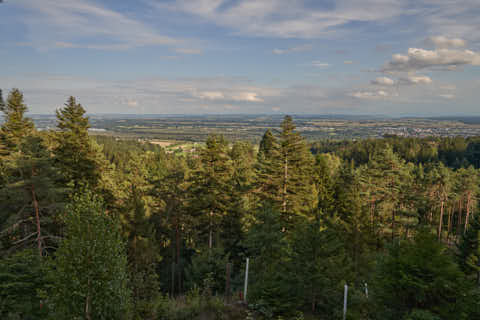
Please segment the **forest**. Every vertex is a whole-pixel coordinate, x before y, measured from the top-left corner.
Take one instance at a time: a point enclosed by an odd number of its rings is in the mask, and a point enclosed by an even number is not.
[[[385,137],[381,139],[308,141],[296,131],[293,118],[286,115],[280,127],[266,130],[258,146],[246,141],[229,142],[221,135],[209,134],[204,146],[188,154],[167,153],[159,146],[113,137],[88,135],[89,120],[82,105],[72,96],[56,111],[57,127],[53,130],[38,130],[26,115],[28,109],[21,91],[13,88],[4,100],[0,92],[0,109],[4,117],[0,129],[0,319],[225,319],[343,319],[344,289],[348,284],[348,305],[346,319],[394,319],[411,320],[480,319],[480,138],[447,137],[417,138]],[[249,258],[248,293],[244,296],[246,258]]]

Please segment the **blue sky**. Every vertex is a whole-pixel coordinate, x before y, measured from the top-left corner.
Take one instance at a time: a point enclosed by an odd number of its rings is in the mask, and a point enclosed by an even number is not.
[[[399,115],[480,115],[480,1],[473,0],[175,0],[5,0],[0,5],[0,86],[6,93],[13,87],[20,88],[32,113],[51,113],[63,104],[70,95],[76,96],[89,113],[153,113],[157,114],[250,113],[366,114]]]

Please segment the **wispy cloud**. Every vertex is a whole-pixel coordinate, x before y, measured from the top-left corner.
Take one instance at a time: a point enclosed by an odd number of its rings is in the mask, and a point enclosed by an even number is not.
[[[200,49],[186,48],[178,48],[174,51],[181,54],[194,55],[202,54],[204,52]]]
[[[142,22],[110,9],[90,0],[64,0],[60,1],[54,0],[17,0],[11,4],[28,11],[28,17],[22,20],[27,27],[30,45],[40,49],[49,49],[53,47],[62,48],[85,48],[107,50],[122,50],[136,47],[161,45],[166,46],[176,46],[181,45],[181,40],[160,33]]]
[[[331,66],[329,65],[331,64],[320,61],[312,61],[312,66],[316,67],[325,68]]]
[[[334,34],[334,28],[339,35],[339,29],[353,22],[370,22],[383,21],[399,15],[404,7],[403,2],[399,0],[365,0],[361,2],[344,0],[338,2],[333,6],[320,5],[312,7],[307,7],[304,1],[281,0],[260,1],[256,0],[245,0],[232,3],[226,0],[178,0],[173,3],[164,3],[160,1],[150,1],[152,5],[162,10],[167,9],[187,13],[219,25],[234,29],[237,33],[259,36],[270,36],[286,38],[292,37],[299,38],[314,38]],[[371,10],[372,6],[376,10]]]
[[[308,44],[305,45],[297,46],[284,49],[279,49],[277,48],[272,50],[272,53],[279,55],[294,53],[299,52],[303,52],[312,50],[312,45]]]

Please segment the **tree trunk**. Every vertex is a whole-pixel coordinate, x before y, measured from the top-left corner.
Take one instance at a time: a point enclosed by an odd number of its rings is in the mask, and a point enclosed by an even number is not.
[[[450,239],[451,228],[452,224],[452,217],[454,204],[453,204],[449,207],[448,212],[448,218],[447,235],[447,243],[449,243]]]
[[[212,249],[213,243],[213,227],[212,223],[213,215],[213,211],[210,211],[210,215],[209,232],[209,249]]]
[[[456,229],[457,240],[459,240],[459,238],[461,231],[460,229],[462,224],[462,212],[463,210],[462,205],[463,201],[463,197],[459,199],[459,205],[457,219],[457,231]]]
[[[40,258],[42,256],[42,252],[41,235],[41,230],[39,212],[39,207],[38,202],[37,200],[34,185],[33,187],[33,183],[31,186],[31,193],[34,207],[36,220],[37,234],[37,244]]]
[[[89,277],[88,281],[88,285],[87,294],[85,305],[85,317],[87,320],[91,320],[90,299],[91,299],[90,294],[90,288],[91,280]]]
[[[439,242],[440,240],[441,242],[442,232],[443,217],[444,213],[444,200],[441,201],[440,214],[438,228],[437,234]]]
[[[468,227],[469,220],[470,216],[471,198],[471,194],[469,191],[467,195],[466,212],[466,216],[464,230],[464,234],[466,234]]]
[[[284,165],[284,183],[283,188],[282,205],[282,209],[283,213],[286,213],[287,211],[287,188],[288,170],[288,160],[289,159],[285,158]]]

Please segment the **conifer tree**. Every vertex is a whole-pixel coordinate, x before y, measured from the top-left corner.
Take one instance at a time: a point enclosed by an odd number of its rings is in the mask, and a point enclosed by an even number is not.
[[[5,106],[5,103],[3,97],[2,89],[0,89],[0,111],[4,112],[3,111]]]
[[[261,202],[267,202],[271,205],[278,204],[280,200],[279,187],[281,184],[281,180],[282,176],[280,171],[281,167],[279,151],[279,146],[277,138],[273,135],[271,131],[267,130],[263,136],[261,141],[259,150],[257,154],[257,162],[255,166],[255,176],[256,174],[255,189],[256,193]]]
[[[156,271],[156,265],[158,258],[157,250],[154,240],[155,240],[153,226],[140,190],[135,185],[131,185],[130,193],[125,207],[121,216],[124,233],[127,239],[127,249],[128,267],[131,276],[129,280],[130,286],[132,290],[132,310],[134,315],[144,318],[152,317],[153,302],[158,294],[159,286]]]
[[[255,152],[252,145],[247,142],[235,142],[230,151],[230,155],[232,168],[232,172],[229,184],[231,184],[231,201],[228,209],[228,213],[222,221],[222,237],[225,249],[234,260],[239,258],[240,253],[243,251],[242,244],[244,233],[242,225],[248,213],[255,209],[254,197],[251,192],[255,178],[254,166],[255,160]]]
[[[258,178],[260,186],[259,190],[260,194],[276,208],[281,210],[285,226],[293,223],[292,218],[297,215],[306,215],[312,211],[316,202],[313,182],[312,177],[312,170],[314,162],[313,157],[309,151],[305,142],[298,132],[295,132],[295,126],[291,117],[286,115],[281,125],[281,130],[277,139],[272,139],[271,135],[267,132],[264,136],[262,146],[262,150],[259,154]]]
[[[449,319],[460,318],[461,311],[459,303],[466,295],[468,288],[465,284],[463,275],[446,249],[429,230],[423,230],[415,236],[413,241],[403,241],[393,244],[389,249],[388,253],[379,260],[376,276],[376,283],[373,289],[375,293],[374,297],[378,304],[379,318],[384,319],[408,319],[407,314],[415,310],[421,310],[432,314],[440,319]]]
[[[313,158],[307,147],[305,142],[298,132],[295,132],[295,126],[291,117],[286,115],[281,125],[281,131],[279,135],[279,152],[281,167],[282,178],[281,189],[281,210],[285,215],[303,214],[307,213],[313,209],[314,199],[312,184],[312,174]]]
[[[475,274],[478,286],[480,286],[480,217],[476,216],[472,221],[471,226],[464,235],[463,233],[461,240],[458,245],[458,258],[460,266],[466,274]]]
[[[277,142],[275,137],[272,133],[270,129],[267,129],[263,136],[261,142],[260,140],[258,155],[258,159],[269,159],[273,157],[276,148],[278,147]]]
[[[294,291],[302,300],[303,304],[310,307],[313,313],[318,312],[324,316],[329,316],[334,319],[335,302],[340,300],[341,291],[337,289],[341,287],[341,281],[346,279],[347,273],[349,266],[343,245],[334,229],[326,227],[320,216],[318,216],[313,219],[303,219],[296,224],[293,236],[292,245],[292,256],[289,262],[296,284],[296,290]]]
[[[24,102],[23,94],[17,89],[12,89],[7,98],[7,102],[0,105],[0,111],[2,111],[4,115],[4,121],[0,129],[0,145],[3,145],[4,153],[9,153],[17,151],[22,141],[25,137],[33,132],[34,126],[32,120],[25,117],[25,113],[29,110],[28,109]]]
[[[341,166],[338,178],[335,185],[335,200],[334,205],[338,220],[331,221],[331,227],[337,230],[338,236],[342,241],[346,251],[352,262],[353,271],[355,276],[364,275],[369,269],[369,265],[371,261],[369,254],[375,245],[374,228],[374,222],[369,214],[366,204],[362,196],[362,187],[360,174],[359,170],[354,168],[352,163]]]
[[[200,167],[195,170],[192,175],[193,183],[193,199],[192,206],[202,213],[201,224],[200,229],[207,231],[208,237],[208,247],[213,248],[214,234],[217,239],[220,235],[218,228],[221,224],[226,214],[230,203],[231,187],[229,183],[231,175],[231,162],[228,151],[228,143],[223,136],[214,135],[210,135],[206,142],[206,146],[199,153]]]
[[[377,234],[377,240],[379,247],[381,244],[381,240],[390,237],[391,242],[400,233],[402,225],[398,223],[398,216],[403,211],[399,210],[405,206],[404,200],[402,197],[402,192],[409,184],[411,180],[411,167],[406,165],[404,161],[395,154],[391,146],[387,145],[386,148],[374,153],[366,166],[362,168],[363,173],[362,178],[364,186],[368,193],[370,210],[374,227],[374,233]]]
[[[56,133],[56,146],[54,150],[56,166],[60,169],[63,175],[62,183],[76,190],[78,190],[87,185],[94,189],[98,184],[101,176],[102,159],[98,159],[100,154],[88,136],[89,120],[85,115],[85,110],[81,105],[77,103],[75,97],[70,97],[65,105],[65,107],[56,111],[57,119],[57,126],[60,131]]]
[[[42,256],[44,243],[52,240],[52,236],[51,232],[55,232],[54,219],[55,208],[61,206],[58,197],[62,191],[56,188],[54,184],[55,177],[59,175],[52,165],[50,154],[41,137],[37,135],[26,137],[20,147],[19,152],[9,155],[9,170],[10,178],[4,189],[0,189],[0,209],[5,212],[9,213],[9,217],[10,225],[22,222],[22,228],[15,228],[16,232],[11,234],[12,237],[19,236],[26,241],[22,241],[16,240],[11,244],[18,248],[28,247],[31,240],[36,240],[39,255]],[[47,223],[47,232],[42,232],[44,223]],[[31,237],[33,233],[37,237]]]

